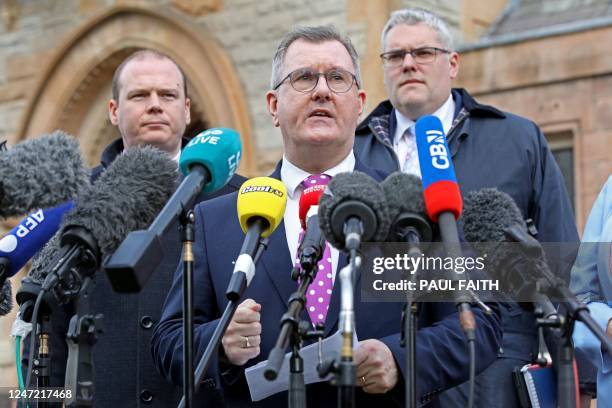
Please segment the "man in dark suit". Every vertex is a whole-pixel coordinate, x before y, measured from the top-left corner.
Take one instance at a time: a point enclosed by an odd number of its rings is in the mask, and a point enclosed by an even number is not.
[[[163,299],[166,295],[172,279],[172,271],[180,257],[181,246],[179,240],[178,223],[175,223],[162,238],[165,256],[141,292],[137,294],[118,294],[113,291],[107,278],[101,273],[97,274],[96,287],[90,298],[92,312],[104,314],[103,331],[93,349],[95,376],[94,404],[98,406],[129,407],[165,407],[177,404],[182,391],[166,381],[156,372],[149,351],[153,325],[159,321]],[[93,183],[127,147],[140,146],[154,146],[167,153],[178,162],[181,148],[189,141],[182,137],[190,120],[190,101],[187,95],[186,79],[181,69],[169,56],[154,50],[138,50],[125,59],[115,71],[112,83],[112,95],[108,107],[109,119],[118,129],[120,137],[107,146],[103,152],[100,165],[93,169],[91,178]],[[64,386],[65,380],[67,355],[66,334],[70,319],[75,312],[74,304],[53,309],[51,343],[52,357],[51,386]],[[213,194],[201,194],[196,200],[201,201],[237,190],[245,179],[236,174],[223,189]],[[24,356],[24,366],[27,367],[28,352]]]
[[[271,89],[267,94],[267,105],[274,124],[281,129],[285,153],[272,175],[284,183],[289,194],[283,223],[270,236],[269,246],[258,265],[258,269],[223,337],[221,346],[202,384],[203,393],[222,393],[226,406],[251,406],[274,407],[287,405],[287,392],[271,396],[257,403],[251,402],[244,375],[244,368],[266,359],[278,336],[280,319],[287,307],[288,298],[298,285],[289,276],[297,252],[299,232],[298,205],[305,179],[333,177],[340,172],[360,170],[380,181],[382,176],[356,160],[352,150],[355,130],[365,102],[365,94],[361,87],[357,54],[349,40],[340,35],[331,27],[305,27],[294,29],[282,39],[273,60]],[[236,193],[196,206],[195,283],[195,359],[201,358],[226,304],[225,292],[231,276],[232,264],[239,252],[244,236],[236,216]],[[354,353],[358,391],[358,406],[401,406],[405,355],[400,345],[400,319],[402,303],[362,303],[358,281],[355,292],[356,331],[359,341]],[[417,393],[423,403],[428,402],[435,393],[467,379],[468,371],[467,346],[452,305],[424,304],[416,351],[422,361],[419,365]],[[180,265],[152,340],[153,354],[160,370],[166,377],[177,383],[181,381],[182,355],[181,269]],[[332,247],[329,257],[324,256],[318,267],[323,271],[329,262],[329,272],[315,276],[315,284],[329,279],[329,296],[307,301],[302,319],[324,323],[326,337],[337,330],[340,295],[336,273],[348,260]],[[497,317],[476,312],[479,371],[494,359],[501,336]],[[307,386],[308,406],[335,406],[337,390],[326,382]]]

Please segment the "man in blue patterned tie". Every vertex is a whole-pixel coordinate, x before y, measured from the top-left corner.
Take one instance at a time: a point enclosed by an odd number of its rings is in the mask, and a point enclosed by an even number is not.
[[[268,247],[257,266],[257,271],[223,337],[219,352],[206,374],[204,392],[221,392],[227,406],[247,407],[252,404],[244,373],[246,368],[266,359],[279,334],[281,318],[287,309],[287,301],[298,285],[291,278],[291,270],[296,258],[300,233],[299,200],[306,186],[325,182],[339,173],[359,170],[380,181],[384,175],[365,166],[353,154],[354,133],[365,102],[365,94],[361,87],[357,53],[350,42],[331,27],[298,27],[283,37],[273,59],[271,89],[266,93],[268,110],[274,125],[280,128],[284,146],[284,155],[271,176],[281,180],[286,185],[288,198],[283,223],[270,235]],[[225,307],[225,291],[231,275],[232,262],[238,254],[244,237],[236,216],[236,194],[196,207],[195,284],[195,360],[202,355]],[[400,345],[400,320],[403,304],[390,302],[362,303],[360,286],[357,282],[354,289],[357,344],[354,353],[357,406],[401,406],[403,402],[405,351]],[[434,304],[425,306],[418,336],[417,352],[422,362],[418,373],[417,394],[425,403],[440,390],[466,380],[468,363],[465,342],[453,305]],[[337,332],[340,303],[338,272],[347,262],[347,257],[331,246],[318,265],[319,272],[308,292],[308,302],[301,318],[312,323],[323,322],[325,338]],[[153,353],[161,372],[172,381],[180,382],[182,359],[181,267],[179,267],[152,342]],[[480,371],[493,360],[501,337],[498,318],[476,311]],[[338,390],[326,381],[306,386],[307,404],[314,407],[336,407]],[[287,392],[281,392],[257,402],[258,407],[287,406]]]

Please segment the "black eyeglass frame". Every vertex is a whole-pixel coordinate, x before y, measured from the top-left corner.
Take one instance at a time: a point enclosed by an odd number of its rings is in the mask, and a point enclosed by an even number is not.
[[[380,54],[379,56],[382,60],[384,66],[392,66],[390,67],[400,66],[408,53],[415,61],[420,64],[427,64],[433,62],[436,58],[439,53],[447,54],[451,54],[453,51],[437,47],[429,46],[427,47],[421,47],[410,50],[398,49],[385,52]],[[422,62],[417,62],[417,59],[414,54],[424,50],[434,50],[434,55],[432,61]],[[402,54],[401,62],[395,65],[390,63],[389,65],[388,56],[393,54],[396,55]]]
[[[291,76],[297,72],[310,72],[318,77],[313,87],[307,90],[300,90],[296,89],[291,79],[289,82],[294,90],[301,93],[308,93],[315,89],[317,86],[321,76],[324,76],[328,87],[331,91],[337,94],[347,93],[352,87],[355,83],[359,89],[359,85],[357,79],[355,75],[349,71],[341,68],[337,68],[331,69],[325,72],[316,72],[307,68],[300,68],[290,72],[277,85],[273,87],[273,90],[277,90],[286,80],[291,78]],[[331,86],[330,88],[329,81],[327,75],[334,72],[345,72],[351,75],[352,79],[351,83],[346,90],[341,92],[333,90]]]

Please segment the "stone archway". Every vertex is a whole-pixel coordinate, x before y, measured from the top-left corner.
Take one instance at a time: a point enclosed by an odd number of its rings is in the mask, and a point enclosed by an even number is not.
[[[113,72],[123,59],[136,48],[152,48],[168,54],[180,64],[188,78],[189,95],[195,108],[192,113],[198,125],[220,126],[235,128],[242,136],[243,155],[240,170],[245,175],[253,174],[255,170],[251,125],[243,91],[237,73],[225,52],[205,30],[170,9],[160,12],[142,8],[121,6],[106,12],[90,20],[78,29],[58,48],[58,52],[39,79],[18,128],[17,139],[22,139],[60,128],[77,137],[80,141],[87,160],[92,164],[97,161],[101,150],[117,134],[108,121],[106,112]]]

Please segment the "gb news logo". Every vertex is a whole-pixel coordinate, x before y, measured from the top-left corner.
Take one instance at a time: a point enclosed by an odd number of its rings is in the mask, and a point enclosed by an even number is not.
[[[445,170],[449,168],[450,162],[443,132],[434,129],[426,130],[426,139],[429,146],[429,150],[431,158],[431,162],[432,166],[436,168],[441,170]]]
[[[283,197],[284,193],[278,189],[274,188],[269,185],[249,185],[241,187],[240,194],[242,195],[250,193],[270,193],[275,195],[279,197]]]

